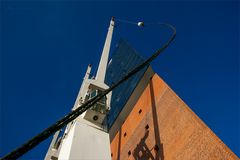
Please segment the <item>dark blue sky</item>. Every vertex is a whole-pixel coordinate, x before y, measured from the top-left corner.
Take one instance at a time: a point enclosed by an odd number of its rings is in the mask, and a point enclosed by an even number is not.
[[[90,62],[96,68],[102,49],[111,16],[121,19],[136,21],[157,22],[168,22],[174,24],[177,30],[177,37],[170,47],[152,63],[153,68],[207,125],[214,131],[233,152],[240,156],[239,84],[239,9],[239,1],[185,2],[172,1],[168,2],[109,2],[57,1],[47,0],[43,2],[17,1],[3,1],[0,5],[1,12],[0,23],[1,30],[0,71],[1,89],[0,102],[0,157],[17,147],[70,111],[77,95],[86,67]],[[147,57],[164,43],[171,31],[157,26],[151,26],[141,29],[132,25],[119,23],[114,33],[113,48],[117,41],[121,37],[125,38],[143,57]],[[51,139],[48,139],[21,159],[43,159]]]

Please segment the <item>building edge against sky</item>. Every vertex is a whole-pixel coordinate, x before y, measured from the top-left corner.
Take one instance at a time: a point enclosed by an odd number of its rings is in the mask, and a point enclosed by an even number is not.
[[[140,71],[139,73],[113,91],[109,98],[107,96],[104,103],[105,107],[111,108],[108,113],[96,107],[97,110],[90,110],[75,121],[67,126],[65,133],[61,137],[56,133],[50,146],[49,151],[50,155],[46,155],[45,159],[63,159],[80,158],[105,159],[121,159],[139,159],[143,158],[162,159],[224,159],[237,159],[237,157],[190,109],[149,66]],[[103,77],[100,83],[93,80],[88,81],[85,86],[82,84],[77,100],[73,109],[77,107],[76,104],[83,102],[90,87],[89,97],[94,90],[98,92],[105,89],[124,75],[137,65],[143,61],[141,58],[129,44],[124,41],[120,41],[118,46],[109,62],[107,71],[105,68],[106,75],[105,82]],[[102,59],[108,60],[109,51],[107,48],[106,55],[103,52],[99,66],[100,69]],[[84,80],[89,79],[89,75],[92,67],[88,66]],[[108,33],[106,40],[105,47],[109,48],[111,40]],[[111,21],[109,29],[112,37],[111,27],[113,25]],[[105,76],[100,74],[98,69],[97,75]],[[97,115],[96,119],[93,118]]]
[[[149,67],[126,104],[113,125],[109,132],[111,144],[111,151],[112,159],[139,159],[146,158],[144,159],[173,160],[191,160],[195,159],[199,160],[208,159],[218,160],[219,159],[225,159],[234,160],[239,159],[213,132],[171,89],[157,74],[153,72],[151,68]]]
[[[134,88],[129,90],[130,86],[134,83],[130,80],[125,83],[128,87],[120,86],[117,92],[119,97],[126,96],[128,97],[115,104],[112,101],[112,114],[110,111],[109,126],[109,133],[111,144],[111,153],[112,159],[140,159],[144,158],[149,159],[180,159],[178,160],[187,159],[191,160],[194,159],[239,159],[213,132],[174,92],[152,69],[150,66],[142,70],[139,74],[135,76],[133,81],[135,82]],[[141,57],[137,56],[139,54],[125,41],[120,41],[117,48],[113,54],[112,61],[107,72],[106,79],[110,78],[109,73],[113,70],[110,66],[116,66],[114,68],[121,66],[121,62],[125,62],[125,65],[131,63],[137,63],[138,60],[141,61]],[[112,75],[111,78],[119,77],[118,75],[124,74],[125,70],[132,70],[129,66],[124,69],[118,67],[118,72]],[[118,98],[113,91],[112,96],[114,101]],[[135,56],[134,61],[130,61],[131,57]],[[114,122],[110,120],[114,118]]]
[[[107,132],[107,128],[106,115],[110,108],[111,97],[111,93],[109,93],[82,114],[66,126],[65,130],[63,135],[59,135],[59,132],[56,132],[50,145],[47,153],[44,160],[60,159],[64,160],[69,159],[111,159],[110,154],[110,145],[109,136]],[[114,18],[112,18],[110,22],[106,39],[99,64],[96,77],[90,77],[91,71],[91,65],[88,66],[86,73],[80,88],[79,92],[72,110],[74,110],[83,104],[87,101],[95,97],[99,94],[110,87],[104,82],[105,78],[107,66],[114,25]]]

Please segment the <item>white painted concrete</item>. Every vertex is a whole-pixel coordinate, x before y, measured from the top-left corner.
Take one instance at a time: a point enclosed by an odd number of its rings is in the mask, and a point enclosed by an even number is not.
[[[63,140],[63,145],[60,151],[59,160],[109,160],[111,159],[109,134],[105,132],[100,128],[99,127],[94,125],[95,124],[89,125],[89,123],[84,119],[77,121],[76,122],[64,141]]]
[[[96,77],[96,80],[103,82],[104,82],[106,71],[107,66],[108,62],[108,60],[110,48],[112,37],[114,26],[114,20],[112,17],[108,31],[108,32],[105,42],[101,57],[101,58],[98,69]]]
[[[45,160],[51,160],[51,155],[61,160],[111,160],[109,134],[105,132],[106,128],[105,124],[101,124],[103,120],[106,115],[102,113],[98,122],[90,121],[83,118],[87,115],[88,119],[92,119],[91,116],[98,113],[90,109],[84,113],[71,123],[67,125],[63,136],[61,140],[61,144],[57,151],[55,151],[53,155],[51,151],[53,145],[51,145],[46,157],[49,157]],[[95,79],[88,79],[91,71],[91,67],[89,64],[84,78],[76,100],[72,110],[74,110],[80,106],[85,100],[86,95],[90,89],[97,89],[104,90],[110,88],[104,82],[108,60],[111,42],[113,32],[114,24],[114,19],[112,19],[109,27],[106,39],[102,53],[100,62],[98,68],[97,74]],[[107,94],[107,104],[106,106],[110,107],[111,93]],[[54,144],[57,141],[55,136]]]

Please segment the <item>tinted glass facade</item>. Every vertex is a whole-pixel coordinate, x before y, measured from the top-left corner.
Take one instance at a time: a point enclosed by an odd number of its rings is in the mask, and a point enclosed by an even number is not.
[[[126,75],[127,73],[138,65],[143,62],[143,60],[137,53],[126,41],[122,40],[120,40],[116,48],[108,65],[107,71],[106,74],[105,83],[109,85],[110,86],[114,83],[115,83]],[[147,66],[140,71],[132,77],[123,83],[112,91],[111,108],[107,116],[108,127],[111,127],[114,122],[121,111],[141,78],[145,72],[147,68]]]

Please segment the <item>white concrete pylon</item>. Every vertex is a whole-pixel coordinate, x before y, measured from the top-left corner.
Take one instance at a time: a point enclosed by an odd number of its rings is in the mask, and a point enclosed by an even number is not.
[[[92,65],[90,64],[89,63],[87,70],[85,74],[84,79],[89,79],[90,74]]]
[[[113,33],[114,25],[114,18],[112,17],[108,30],[107,36],[105,42],[101,57],[97,72],[96,77],[96,81],[101,82],[103,82],[104,84],[105,77],[108,61],[109,54],[110,50],[111,42]]]
[[[100,159],[109,160],[111,159],[110,142],[109,135],[106,131],[105,124],[93,122],[91,116],[98,113],[89,109],[80,116],[70,123],[68,124],[62,137],[61,138],[56,135],[52,144],[44,160],[50,160],[54,159],[63,160],[80,159],[78,160],[93,159]],[[96,77],[95,79],[90,78],[91,66],[90,64],[87,69],[75,103],[73,109],[74,110],[82,104],[89,93],[88,94],[89,89],[99,89],[104,90],[109,87],[104,83],[109,54],[112,37],[114,25],[114,18],[112,18],[110,24],[101,57]],[[105,106],[110,106],[111,96],[111,92],[107,96],[107,105]],[[51,147],[57,142],[61,142],[60,143],[59,147],[55,148]],[[90,117],[90,120],[85,117]]]

